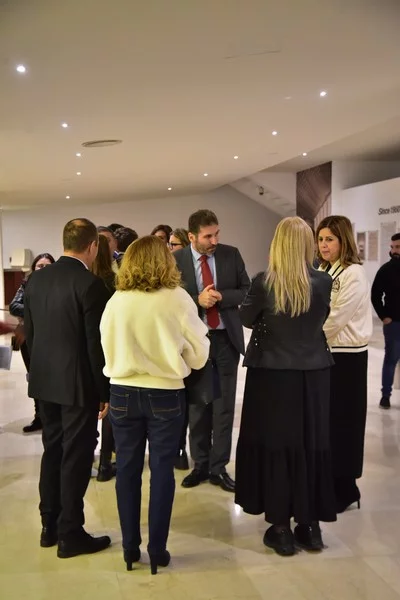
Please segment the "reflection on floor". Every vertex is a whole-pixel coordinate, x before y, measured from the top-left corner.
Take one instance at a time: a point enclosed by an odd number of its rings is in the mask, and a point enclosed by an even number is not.
[[[173,560],[171,567],[152,577],[149,573],[147,554],[133,572],[125,572],[121,555],[121,540],[116,509],[114,483],[98,483],[92,479],[86,498],[86,529],[92,533],[109,533],[113,541],[112,548],[98,555],[64,560],[57,559],[55,549],[40,549],[38,542],[40,527],[37,508],[38,498],[37,486],[41,441],[38,435],[23,436],[21,430],[33,414],[31,401],[26,398],[25,374],[19,354],[14,354],[12,372],[0,371],[0,588],[3,600],[51,600],[57,599],[103,600],[167,598],[173,600],[188,598],[209,600],[226,599],[315,600],[324,599],[357,600],[400,599],[400,454],[399,437],[400,415],[400,391],[394,393],[392,411],[381,412],[377,405],[380,392],[380,370],[383,356],[381,334],[377,330],[370,352],[369,391],[369,409],[367,429],[365,474],[361,482],[362,500],[361,510],[351,510],[340,517],[337,523],[322,526],[327,549],[318,556],[302,552],[291,558],[282,558],[263,547],[262,536],[266,527],[263,518],[246,515],[234,504],[232,496],[208,484],[187,491],[179,486],[184,474],[177,472],[177,492],[169,545]],[[235,442],[237,437],[245,372],[241,369],[235,426]],[[143,523],[144,550],[146,546],[146,518],[148,475],[146,470],[144,482]]]

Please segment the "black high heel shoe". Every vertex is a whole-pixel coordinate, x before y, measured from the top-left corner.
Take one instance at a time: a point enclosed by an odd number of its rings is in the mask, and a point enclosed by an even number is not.
[[[156,554],[149,554],[151,570],[151,574],[153,575],[157,574],[157,570],[158,566],[162,567],[166,567],[169,565],[171,557],[169,552],[166,550]]]
[[[126,564],[127,570],[128,571],[132,571],[132,564],[139,561],[141,557],[141,553],[140,549],[132,550],[134,551],[126,550],[124,548],[124,560]]]

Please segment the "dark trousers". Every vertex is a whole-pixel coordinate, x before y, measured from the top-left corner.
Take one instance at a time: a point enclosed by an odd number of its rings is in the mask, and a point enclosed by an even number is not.
[[[102,437],[101,442],[100,461],[101,464],[103,460],[107,461],[111,460],[112,453],[115,449],[114,439],[113,434],[111,422],[108,414],[102,421]]]
[[[185,390],[165,390],[111,385],[110,406],[110,419],[112,424],[116,448],[117,475],[116,480],[117,501],[124,549],[129,550],[137,549],[141,543],[140,523],[142,474],[144,462],[146,442],[148,439],[150,459],[149,463],[151,474],[150,485],[149,522],[149,538],[148,551],[154,554],[166,549],[175,490],[174,463],[179,443],[185,412]]]
[[[382,326],[385,340],[385,353],[382,374],[382,395],[389,397],[391,396],[395,372],[396,366],[400,359],[400,322],[392,322],[391,324]]]
[[[30,358],[28,349],[26,341],[24,341],[21,345],[20,350],[21,354],[27,373],[28,374],[29,374],[30,364]],[[39,404],[38,400],[34,399],[35,412],[35,416],[39,416]]]
[[[42,437],[44,449],[41,466],[39,489],[40,495],[40,503],[39,507],[42,518],[42,524],[47,525],[57,522],[59,538],[64,538],[81,532],[84,522],[84,504],[83,500],[90,478],[94,451],[97,441],[97,430],[98,406],[87,408],[72,406],[67,406],[40,401],[40,411],[43,428]]]
[[[239,358],[239,353],[232,344],[225,330],[217,330],[209,332],[210,342],[210,356],[218,376],[220,393],[211,404],[206,405],[201,403],[189,404],[190,453],[196,468],[215,474],[223,473],[230,460],[236,393],[237,373]]]
[[[188,407],[186,407],[185,416],[182,428],[179,445],[178,452],[186,450],[187,431],[188,427],[189,419],[189,412]]]

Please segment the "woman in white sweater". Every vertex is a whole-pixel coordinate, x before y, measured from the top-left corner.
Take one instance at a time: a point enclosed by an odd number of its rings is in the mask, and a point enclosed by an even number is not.
[[[323,326],[335,363],[331,373],[330,423],[331,443],[337,512],[343,512],[356,501],[360,507],[360,492],[355,480],[362,476],[367,405],[367,387],[368,343],[372,333],[372,310],[370,300],[370,288],[366,274],[359,258],[351,224],[348,218],[343,216],[330,216],[322,220],[317,229],[318,254],[322,263],[320,268],[330,274],[333,280],[330,315]]]
[[[111,379],[110,414],[116,446],[117,468],[116,492],[123,540],[124,558],[129,571],[140,558],[140,543],[141,481],[147,439],[149,444],[151,479],[150,484],[149,529],[148,551],[150,558],[152,573],[157,573],[157,566],[167,566],[171,558],[166,548],[175,489],[174,465],[185,413],[185,401],[184,380],[193,369],[201,369],[206,363],[209,352],[208,329],[199,317],[195,304],[189,295],[180,285],[180,275],[173,257],[165,244],[155,236],[146,236],[136,241],[128,247],[117,276],[116,292],[107,304],[101,323],[101,338],[105,359],[104,373]]]

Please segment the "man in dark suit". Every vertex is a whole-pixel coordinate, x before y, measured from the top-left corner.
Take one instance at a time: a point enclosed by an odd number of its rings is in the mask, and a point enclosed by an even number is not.
[[[63,234],[64,254],[56,263],[31,275],[26,287],[24,302],[24,325],[30,357],[29,397],[39,399],[43,428],[43,453],[39,485],[42,528],[40,544],[43,548],[58,545],[58,557],[63,558],[101,551],[111,544],[109,536],[95,538],[86,533],[83,527],[84,522],[83,499],[90,479],[93,455],[97,440],[97,420],[108,412],[109,382],[103,374],[104,361],[99,332],[100,319],[109,296],[103,282],[89,271],[98,251],[98,235],[95,225],[86,219],[74,219],[66,224]]]
[[[209,479],[211,483],[231,492],[235,492],[235,483],[225,470],[230,458],[236,393],[237,371],[240,354],[244,354],[244,337],[237,306],[243,301],[250,284],[243,260],[237,248],[218,243],[220,230],[216,215],[208,210],[200,210],[189,217],[189,237],[191,245],[174,253],[186,289],[198,307],[200,316],[209,327],[210,347],[210,357],[217,374],[219,391],[211,404],[189,403],[189,422],[191,455],[195,463],[194,469],[182,482],[183,487],[191,488]]]

